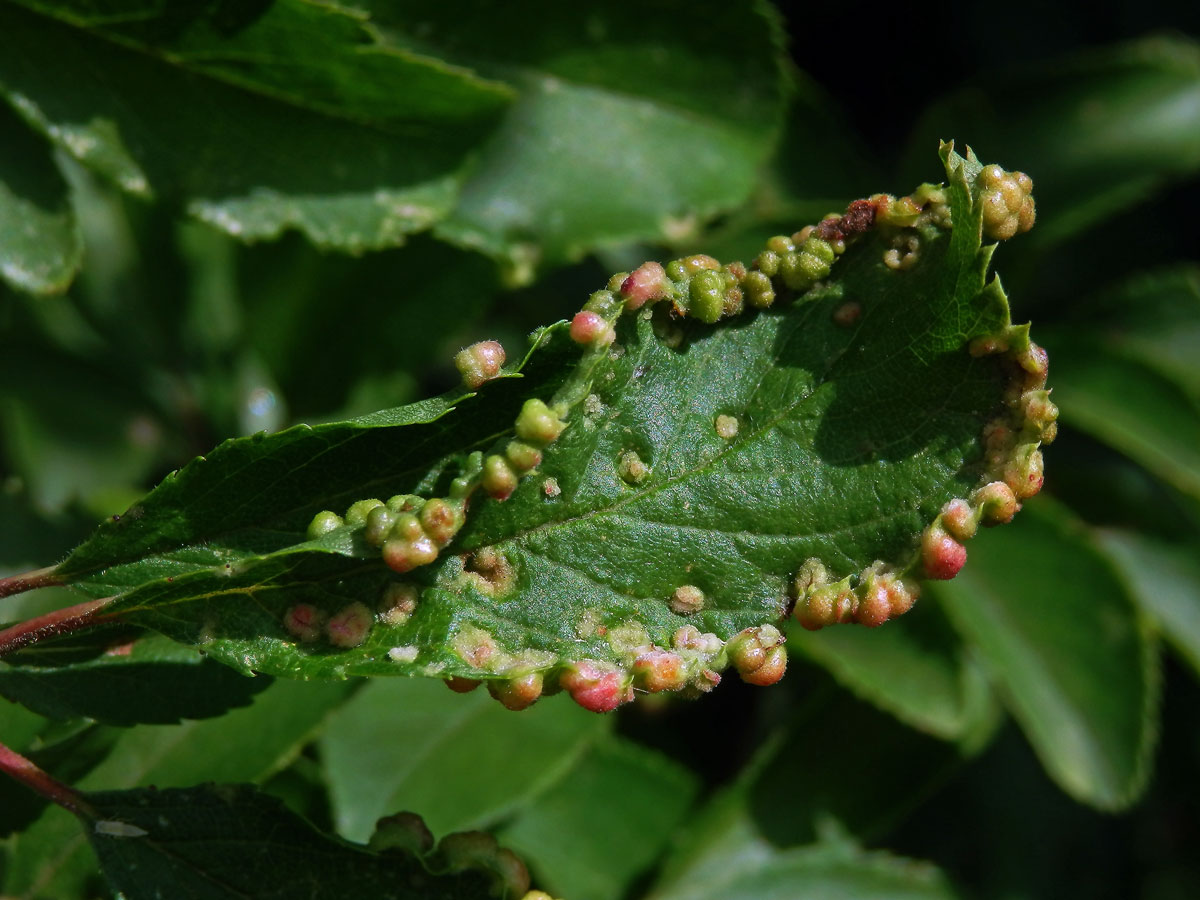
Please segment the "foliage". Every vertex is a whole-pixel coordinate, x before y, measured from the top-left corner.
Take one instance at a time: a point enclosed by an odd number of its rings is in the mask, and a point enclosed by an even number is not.
[[[1195,725],[1188,713],[1200,672],[1200,269],[1189,241],[1200,169],[1200,46],[1179,34],[1004,60],[962,83],[937,58],[912,63],[860,51],[851,66],[823,63],[802,26],[766,5],[0,1],[0,882],[6,897],[324,895],[519,898],[531,882],[569,899],[763,896],[1184,896],[1200,887],[1200,869],[1182,855],[1196,839]],[[996,54],[987,28],[959,28],[949,53]],[[854,86],[902,83],[891,113],[856,101]],[[1028,181],[991,161],[1032,174],[1038,215],[1029,235]]]

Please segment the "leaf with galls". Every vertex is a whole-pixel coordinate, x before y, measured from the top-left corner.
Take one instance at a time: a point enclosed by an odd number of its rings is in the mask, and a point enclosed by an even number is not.
[[[348,422],[230,442],[179,473],[69,558],[57,573],[94,597],[113,596],[104,613],[158,629],[238,668],[287,676],[416,675],[445,679],[456,691],[483,682],[503,705],[519,710],[558,690],[595,712],[611,710],[644,692],[704,693],[728,670],[756,686],[776,682],[787,667],[782,621],[791,616],[807,629],[845,622],[875,627],[913,607],[922,579],[954,577],[979,526],[1007,522],[1043,482],[1041,444],[1053,439],[1057,410],[1046,389],[1046,356],[1011,319],[982,235],[1006,236],[1033,219],[1025,180],[945,147],[947,185],[925,185],[907,197],[871,196],[790,235],[777,235],[748,265],[696,254],[618,274],[584,301],[573,320],[536,333],[526,358],[503,370],[499,346],[486,340],[458,354],[464,387],[447,398]]]

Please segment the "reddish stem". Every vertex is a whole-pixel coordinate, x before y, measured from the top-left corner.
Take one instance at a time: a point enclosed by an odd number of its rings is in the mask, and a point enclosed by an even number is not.
[[[0,743],[0,770],[22,783],[50,801],[78,816],[94,819],[98,818],[96,811],[74,790],[46,773],[29,760]]]
[[[85,602],[34,618],[0,631],[0,658],[28,645],[47,638],[69,633],[103,620],[107,617],[99,615],[100,611],[111,603],[113,598],[109,597]]]
[[[54,575],[56,566],[52,566],[14,575],[0,579],[0,597],[4,597],[43,587],[61,584],[62,580]]]

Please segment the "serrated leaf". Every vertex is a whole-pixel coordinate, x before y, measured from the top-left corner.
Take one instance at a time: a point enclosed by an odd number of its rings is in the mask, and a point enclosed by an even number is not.
[[[865,584],[881,566],[900,573],[915,570],[920,533],[948,502],[997,477],[980,432],[998,417],[1011,422],[1014,390],[1026,383],[1010,354],[974,355],[967,346],[976,336],[1028,342],[1024,328],[1010,330],[1004,292],[986,277],[992,248],[979,247],[981,205],[972,202],[967,181],[981,167],[946,150],[951,180],[947,193],[959,227],[950,232],[929,218],[912,231],[919,258],[907,269],[888,265],[896,231],[871,229],[848,247],[829,276],[794,301],[715,326],[643,315],[622,317],[615,348],[583,356],[560,325],[539,337],[522,379],[504,378],[474,396],[460,393],[356,420],[231,441],[181,470],[116,521],[106,523],[56,571],[93,597],[112,597],[106,614],[159,630],[239,669],[302,677],[389,674],[496,678],[518,670],[558,673],[582,660],[623,669],[650,646],[667,647],[685,625],[714,635],[717,643],[784,616],[793,600],[792,578],[806,560],[820,559],[834,580]],[[315,511],[344,509],[358,497],[444,490],[468,451],[503,449],[522,402],[559,387],[570,426],[507,502],[474,497],[463,529],[437,560],[408,576],[420,602],[404,623],[375,624],[352,649],[299,641],[284,628],[285,614],[302,602],[332,614],[354,608],[367,618],[397,579],[354,527],[341,528],[307,542],[302,532]],[[673,591],[686,586],[705,595],[700,611],[671,607]],[[477,570],[488,554],[508,575],[492,583]],[[862,318],[847,326],[835,311],[858,303]],[[642,469],[622,475],[632,453]]]
[[[115,725],[176,723],[181,719],[201,719],[221,715],[229,709],[247,705],[253,696],[270,685],[272,678],[247,678],[178,644],[153,636],[122,647],[120,653],[55,668],[0,665],[0,695],[53,719],[88,718]]]
[[[320,742],[337,830],[350,840],[367,840],[379,818],[403,810],[419,811],[434,835],[489,826],[527,804],[569,772],[588,745],[606,731],[605,721],[569,705],[547,704],[513,717],[481,691],[459,698],[438,683],[389,679],[369,684],[333,716]]]
[[[330,5],[287,0],[247,11],[258,14],[225,24],[221,20],[233,7],[161,9],[158,3],[130,3],[117,20],[91,15],[91,4],[27,4],[35,13],[5,3],[0,9],[0,91],[25,119],[70,154],[131,193],[179,201],[195,216],[245,240],[273,237],[289,227],[301,230],[317,245],[352,252],[398,245],[408,233],[426,228],[452,207],[465,154],[488,131],[509,99],[509,90],[433,59],[378,45],[360,16]]]
[[[564,779],[516,816],[498,835],[500,842],[518,853],[530,865],[534,882],[557,895],[578,900],[615,900],[627,896],[633,879],[647,869],[665,847],[695,800],[699,789],[698,778],[682,766],[630,741],[609,737],[596,743]]]
[[[968,564],[956,581],[937,586],[938,600],[958,630],[977,650],[1001,690],[1004,700],[1052,778],[1072,797],[1102,809],[1124,808],[1139,796],[1147,781],[1156,735],[1156,718],[1160,694],[1158,649],[1123,582],[1070,515],[1043,501],[1023,513],[1020,526],[984,534],[973,543]]]
[[[492,896],[489,878],[479,871],[434,876],[409,855],[380,855],[324,836],[274,799],[243,785],[212,785],[185,789],[114,791],[84,795],[101,819],[86,822],[88,837],[113,888],[127,897],[160,896],[213,900],[252,897],[285,900],[339,896],[391,898],[395,900],[481,900]]]
[[[441,55],[513,85],[521,95],[486,145],[452,215],[438,227],[438,234],[506,261],[516,281],[529,281],[538,267],[576,258],[597,245],[693,234],[699,222],[743,201],[778,133],[784,84],[779,65],[781,33],[774,15],[762,5],[741,2],[709,7],[697,18],[670,4],[610,3],[591,7],[586,15],[546,0],[525,6],[517,19],[504,5],[474,4],[469,15],[437,2],[366,4],[392,42]]]
[[[1191,666],[1200,675],[1200,552],[1194,543],[1178,545],[1133,532],[1102,530],[1096,535],[1125,577],[1139,603],[1157,622],[1162,635]]]
[[[52,159],[47,145],[30,131],[10,109],[0,106],[0,133],[5,137],[0,143],[0,278],[16,289],[39,295],[59,293],[68,287],[83,260],[80,233],[71,208],[67,186]]]
[[[106,759],[77,783],[81,789],[107,790],[150,786],[181,787],[204,781],[261,781],[287,765],[307,742],[311,741],[336,704],[348,695],[353,685],[347,682],[318,684],[279,681],[257,696],[251,706],[234,710],[219,718],[187,722],[173,726],[140,725],[123,732]],[[16,838],[13,866],[4,873],[4,892],[22,897],[81,895],[83,883],[95,878],[96,862],[74,818],[63,810],[51,807],[34,825]]]
[[[1182,35],[1157,37],[988,75],[939,102],[922,117],[911,140],[906,171],[918,177],[928,168],[921,163],[924,149],[932,139],[948,134],[962,134],[1006,165],[1019,165],[1032,176],[1036,185],[1039,225],[1029,246],[1044,247],[1076,233],[1147,196],[1161,185],[1195,172],[1200,165],[1200,44]]]
[[[959,640],[935,605],[922,605],[891,627],[871,632],[860,629],[832,628],[810,633],[794,627],[789,634],[789,648],[819,663],[852,692],[895,716],[910,726],[947,741],[967,739],[991,718],[995,702],[977,666],[965,657]]]

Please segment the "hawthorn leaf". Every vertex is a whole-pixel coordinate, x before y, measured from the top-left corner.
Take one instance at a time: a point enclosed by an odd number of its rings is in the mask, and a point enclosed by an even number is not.
[[[69,154],[132,194],[176,201],[195,216],[244,240],[270,238],[291,227],[301,230],[318,246],[352,252],[394,246],[444,216],[453,205],[464,159],[509,103],[511,90],[433,58],[380,45],[361,15],[331,5],[289,0],[245,9],[258,14],[243,21],[221,22],[234,7],[164,7],[148,0],[131,4],[114,20],[95,12],[91,4],[7,3],[0,7],[0,92],[25,120]]]
[[[582,753],[607,730],[605,721],[567,704],[544,704],[515,717],[489,699],[485,690],[460,698],[433,680],[386,679],[369,684],[334,713],[319,742],[338,833],[351,840],[366,841],[380,817],[402,810],[420,811],[434,835],[489,826],[526,805],[572,770]]]
[[[958,578],[936,588],[939,602],[961,635],[978,652],[1012,713],[1050,776],[1072,797],[1101,809],[1124,809],[1140,795],[1147,781],[1157,734],[1155,725],[1160,696],[1158,646],[1126,587],[1103,552],[1089,540],[1081,525],[1066,512],[1042,500],[1023,513],[1019,527],[998,530],[979,537],[970,549],[971,559]]]
[[[1005,294],[987,272],[993,248],[980,245],[983,211],[973,185],[982,165],[943,148],[950,181],[917,224],[868,228],[851,241],[826,277],[785,302],[714,325],[671,315],[666,304],[618,318],[615,345],[581,350],[564,323],[536,333],[526,359],[474,395],[463,392],[358,419],[229,441],[179,471],[121,517],[105,523],[56,570],[57,577],[106,602],[105,616],[150,627],[247,672],[310,678],[381,674],[533,681],[595,668],[626,699],[636,659],[674,660],[694,683],[710,684],[731,659],[723,644],[741,632],[760,637],[797,602],[796,572],[816,564],[858,604],[876,580],[920,574],[922,537],[951,499],[973,497],[982,483],[1025,496],[1040,487],[1039,429],[1055,414],[1040,390],[1045,365],[1023,327],[1011,327]],[[308,539],[305,526],[321,509],[341,511],[360,498],[445,492],[469,465],[468,453],[504,451],[519,411],[548,397],[570,424],[507,501],[473,496],[463,525],[434,560],[398,578],[353,523]],[[357,622],[354,640],[288,630],[297,614]],[[984,429],[1008,436],[984,452]],[[411,604],[393,620],[396,592]],[[912,257],[900,262],[897,240]]]
[[[1155,619],[1164,638],[1195,671],[1200,674],[1200,555],[1195,543],[1174,544],[1133,532],[1106,529],[1098,532],[1097,537],[1125,578],[1142,608]]]
[[[72,210],[67,185],[52,159],[49,146],[29,130],[10,109],[0,106],[0,132],[5,138],[0,144],[0,278],[13,288],[37,295],[60,293],[68,287],[82,262],[82,248],[79,229]]]
[[[629,895],[631,883],[658,858],[689,811],[699,792],[698,778],[681,765],[629,740],[608,736],[594,743],[567,776],[531,803],[497,833],[500,843],[518,853],[530,866],[535,882],[556,895],[579,900],[616,900]],[[580,834],[594,839],[580,841]]]
[[[1200,46],[1192,37],[1162,35],[991,74],[939,101],[922,116],[910,140],[905,171],[918,178],[927,168],[922,157],[927,143],[946,133],[966,134],[1005,165],[1018,165],[1033,177],[1037,191],[1039,224],[1028,247],[1043,248],[1069,237],[1139,201],[1166,184],[1195,173],[1200,166]]]
[[[402,853],[377,854],[324,835],[279,802],[247,785],[210,785],[163,790],[143,789],[85,794],[85,800],[94,807],[97,818],[83,821],[88,838],[113,889],[127,897],[157,896],[166,891],[171,897],[231,900],[247,897],[288,899],[339,896],[377,897],[398,900],[477,900],[492,897],[492,879],[480,869],[433,875],[417,859]]]
[[[199,719],[222,715],[229,709],[247,705],[255,694],[271,685],[271,677],[248,678],[219,663],[202,657],[194,650],[158,636],[149,636],[118,648],[120,652],[61,667],[0,665],[0,696],[53,719],[87,718],[113,725],[170,724],[183,719]]]
[[[519,93],[496,132],[488,139],[452,214],[436,228],[438,236],[484,252],[505,263],[510,280],[528,283],[538,268],[576,259],[592,248],[632,240],[676,239],[695,234],[700,222],[743,202],[778,135],[783,106],[782,33],[776,15],[763,5],[743,1],[706,8],[702,17],[683,13],[672,4],[623,1],[589,7],[587,15],[548,0],[525,5],[519,17],[504,5],[474,4],[468,16],[446,4],[425,1],[403,3],[366,2],[373,20],[393,44],[445,58],[511,85]]]

